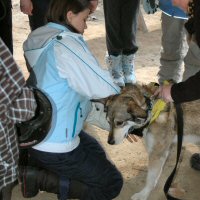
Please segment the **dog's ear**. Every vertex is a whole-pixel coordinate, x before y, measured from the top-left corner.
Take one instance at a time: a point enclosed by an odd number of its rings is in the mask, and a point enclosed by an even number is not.
[[[144,95],[145,94],[147,95],[145,96],[150,96],[155,93],[156,89],[157,90],[159,86],[159,84],[155,82],[150,82],[150,83],[146,85],[142,85]]]
[[[104,105],[105,105],[109,97],[105,97],[107,98],[97,99],[91,99],[91,102],[95,102],[102,103]]]
[[[136,104],[132,101],[130,101],[128,105],[127,112],[130,114],[138,117],[145,118],[147,114],[146,115],[146,111],[142,109]]]
[[[104,112],[107,112],[108,110],[108,108],[109,106],[116,97],[119,96],[118,94],[116,95],[112,95],[108,97],[100,99],[93,99],[90,101],[94,102],[98,102],[103,104],[104,106]]]
[[[105,105],[107,107],[120,95],[118,94],[114,95],[112,95],[108,97],[106,102]]]
[[[116,95],[112,95],[105,98],[97,99],[93,99],[90,101],[95,102],[101,103],[105,106],[106,106],[113,100]]]

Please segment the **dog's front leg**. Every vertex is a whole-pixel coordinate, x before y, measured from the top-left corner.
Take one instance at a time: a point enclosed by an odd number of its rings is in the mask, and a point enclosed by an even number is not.
[[[151,192],[155,187],[157,183],[162,172],[162,169],[165,162],[167,158],[168,154],[168,150],[153,148],[153,149],[149,155],[149,160],[148,171],[147,175],[146,184],[144,188],[138,193],[134,194],[131,198],[133,200],[147,200]]]

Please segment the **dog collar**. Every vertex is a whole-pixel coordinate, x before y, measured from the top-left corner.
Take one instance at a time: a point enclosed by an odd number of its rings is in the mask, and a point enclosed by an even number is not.
[[[152,110],[153,105],[152,101],[149,97],[148,95],[144,95],[145,100],[147,107],[147,113]]]

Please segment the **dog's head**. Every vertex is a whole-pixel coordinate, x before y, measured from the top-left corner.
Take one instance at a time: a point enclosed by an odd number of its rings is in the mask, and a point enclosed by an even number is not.
[[[146,91],[143,86],[137,85],[129,85],[122,89],[121,93],[120,94],[111,96],[100,101],[100,102],[104,103],[105,109],[107,113],[107,119],[110,125],[110,130],[108,139],[108,143],[111,144],[118,144],[122,142],[125,137],[127,137],[130,129],[131,128],[137,129],[144,126],[147,122],[148,114],[148,104],[147,99],[144,95],[144,91]]]

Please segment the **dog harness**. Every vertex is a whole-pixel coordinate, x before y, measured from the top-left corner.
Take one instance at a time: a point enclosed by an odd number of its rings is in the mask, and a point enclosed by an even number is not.
[[[134,127],[130,128],[129,133],[129,134],[133,134],[139,136],[139,137],[143,137],[143,130],[155,121],[159,116],[162,111],[165,110],[167,104],[166,103],[166,102],[161,99],[159,99],[153,104],[152,102],[151,98],[148,97],[150,96],[145,94],[144,96],[146,100],[147,108],[147,116],[148,116],[146,121],[142,127],[135,129]],[[165,86],[166,85],[170,83],[168,81],[164,81]],[[159,84],[155,83],[152,83],[152,84],[157,86]],[[152,108],[152,104],[153,106]]]
[[[153,123],[159,116],[161,112],[165,109],[166,105],[166,102],[164,100],[160,99],[158,99],[154,105],[151,113],[151,119],[149,124]],[[169,85],[169,83],[166,79],[163,83],[165,85]]]
[[[160,113],[164,110],[166,106],[166,102],[161,99],[158,99],[154,105],[152,110],[151,113],[151,119],[149,123],[150,124],[151,124],[159,117]]]

